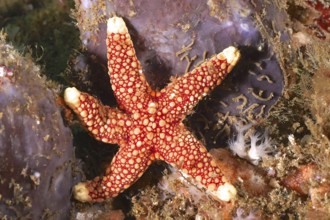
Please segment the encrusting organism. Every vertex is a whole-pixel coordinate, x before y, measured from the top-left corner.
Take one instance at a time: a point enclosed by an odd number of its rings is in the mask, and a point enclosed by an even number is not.
[[[275,152],[275,145],[273,145],[272,140],[268,137],[267,132],[263,133],[254,132],[247,137],[246,138],[249,128],[251,128],[252,124],[243,125],[239,124],[236,126],[237,134],[235,139],[229,142],[229,147],[232,152],[236,155],[240,157],[248,160],[255,165],[258,165],[261,160],[266,157],[270,154]]]

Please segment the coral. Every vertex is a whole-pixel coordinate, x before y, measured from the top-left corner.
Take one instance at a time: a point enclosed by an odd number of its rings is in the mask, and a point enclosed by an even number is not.
[[[73,155],[72,137],[69,128],[65,127],[58,107],[55,102],[56,97],[53,91],[47,87],[47,81],[40,76],[40,69],[28,58],[21,55],[9,44],[5,43],[4,34],[0,32],[0,157],[1,161],[0,170],[0,219],[68,219],[70,214],[70,191],[72,184],[71,162]]]
[[[237,134],[235,140],[230,140],[229,143],[229,148],[233,153],[235,155],[240,156],[238,157],[243,158],[247,157],[247,150],[248,146],[246,144],[246,140],[245,136],[246,130],[250,128],[253,125],[249,124],[248,124],[244,126],[237,124],[236,126]]]
[[[250,136],[251,144],[251,146],[249,150],[248,151],[248,157],[251,161],[253,163],[256,165],[258,164],[260,160],[267,157],[269,154],[274,153],[275,149],[273,144],[271,143],[271,139],[268,137],[266,132],[262,135],[256,133]]]
[[[275,147],[272,142],[272,141],[268,136],[266,132],[260,134],[257,132],[253,132],[249,137],[250,141],[245,137],[248,132],[247,130],[252,126],[250,124],[242,126],[238,124],[236,126],[237,134],[235,139],[229,142],[229,147],[232,152],[242,158],[249,160],[252,164],[258,165],[261,160],[269,156],[270,154],[275,152]]]

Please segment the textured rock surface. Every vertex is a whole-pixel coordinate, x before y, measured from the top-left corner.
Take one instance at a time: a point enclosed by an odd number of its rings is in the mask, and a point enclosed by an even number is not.
[[[69,129],[64,126],[59,109],[55,102],[55,95],[46,85],[46,81],[38,75],[41,70],[28,58],[23,57],[10,46],[4,42],[4,36],[0,33],[0,161],[0,217],[8,219],[69,219],[70,205],[70,189],[72,185],[71,162],[73,155],[72,137]]]

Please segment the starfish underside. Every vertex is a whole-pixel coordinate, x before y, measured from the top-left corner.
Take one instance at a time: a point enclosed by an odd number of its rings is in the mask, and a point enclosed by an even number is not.
[[[107,143],[114,143],[120,146],[119,150],[106,170],[105,175],[101,177],[97,177],[93,180],[77,184],[73,189],[75,198],[83,202],[99,202],[117,195],[137,180],[154,160],[162,160],[178,168],[186,176],[192,177],[194,183],[207,189],[207,192],[224,201],[229,201],[236,195],[236,189],[228,181],[221,170],[201,142],[196,139],[185,127],[182,121],[192,110],[197,103],[221,82],[239,60],[240,54],[236,48],[229,47],[201,65],[183,76],[173,80],[169,85],[160,91],[153,91],[146,81],[142,72],[142,68],[136,56],[133,44],[123,19],[118,17],[108,19],[107,47],[108,67],[111,85],[118,102],[120,108],[112,108],[103,105],[95,98],[74,88],[66,88],[64,96],[65,101],[75,112],[91,134],[98,140]]]

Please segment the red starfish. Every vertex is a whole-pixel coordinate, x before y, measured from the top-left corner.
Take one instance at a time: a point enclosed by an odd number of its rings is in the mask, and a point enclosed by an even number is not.
[[[64,96],[66,103],[72,108],[94,137],[102,142],[119,144],[120,148],[107,169],[104,177],[97,177],[93,180],[77,184],[73,189],[75,198],[81,201],[99,202],[117,195],[137,180],[154,160],[163,160],[179,169],[186,176],[194,177],[196,185],[204,186],[212,194],[221,200],[228,201],[236,195],[236,189],[230,184],[203,145],[185,127],[182,122],[184,118],[203,97],[219,84],[236,63],[241,55],[235,47],[229,47],[197,68],[181,77],[174,80],[165,88],[160,91],[153,91],[149,86],[142,73],[142,68],[135,54],[133,44],[123,19],[118,17],[108,19],[107,28],[108,67],[111,85],[121,109],[116,109],[104,106],[95,98],[74,88],[66,88]]]

